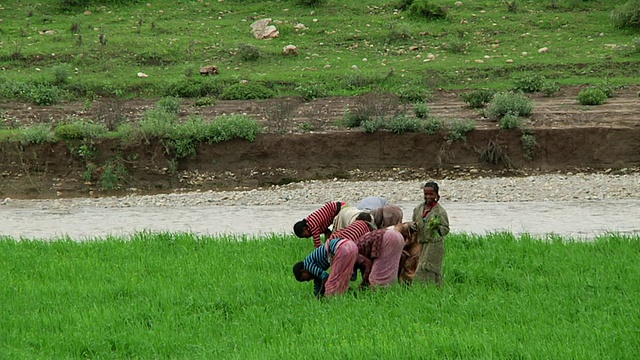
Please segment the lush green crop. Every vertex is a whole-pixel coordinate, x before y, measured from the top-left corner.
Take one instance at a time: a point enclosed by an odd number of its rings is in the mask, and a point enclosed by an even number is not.
[[[524,236],[516,239],[508,233],[485,236],[450,235],[446,240],[445,285],[442,289],[420,285],[351,293],[329,300],[315,300],[310,283],[296,283],[291,272],[292,265],[312,251],[312,242],[289,236],[272,236],[259,239],[140,233],[129,239],[113,238],[78,243],[67,239],[52,242],[0,239],[0,358],[14,359],[47,358],[87,358],[294,359],[301,358],[344,359],[397,358],[506,358],[535,359],[598,358],[632,359],[640,357],[637,330],[640,326],[640,267],[636,266],[640,250],[640,238],[610,235],[587,244],[551,237],[541,241]]]

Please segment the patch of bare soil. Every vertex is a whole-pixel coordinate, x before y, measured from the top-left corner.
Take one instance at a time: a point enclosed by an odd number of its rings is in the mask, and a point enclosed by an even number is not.
[[[126,170],[118,175],[117,184],[120,190],[108,191],[97,181],[83,181],[83,174],[87,169],[87,161],[77,155],[78,144],[59,143],[38,145],[0,144],[0,198],[42,198],[60,196],[97,196],[122,192],[162,192],[179,190],[245,188],[310,179],[334,178],[365,179],[393,178],[402,179],[437,177],[513,175],[579,169],[589,171],[615,171],[640,165],[640,100],[637,86],[620,90],[605,105],[590,107],[580,105],[577,100],[578,88],[566,88],[556,97],[534,96],[534,112],[524,123],[535,132],[536,145],[528,153],[523,147],[520,130],[500,130],[497,123],[484,117],[481,111],[467,108],[457,92],[437,91],[429,104],[433,116],[443,119],[463,118],[476,120],[477,129],[467,135],[467,141],[448,143],[443,135],[409,134],[397,135],[386,132],[367,134],[357,130],[346,130],[337,123],[358,100],[352,97],[326,98],[305,102],[295,98],[258,101],[219,101],[213,106],[196,107],[193,101],[184,101],[180,115],[184,120],[190,115],[198,115],[210,120],[221,114],[239,113],[256,117],[266,124],[272,133],[259,136],[255,142],[236,140],[218,144],[201,144],[195,158],[174,160],[160,141],[126,146],[115,140],[105,140],[95,143],[97,171],[103,176],[110,159],[118,158]],[[156,101],[137,99],[122,101],[103,99],[88,103],[77,101],[46,107],[10,102],[1,104],[5,126],[25,126],[40,122],[57,122],[72,118],[90,119],[112,125],[120,118],[135,122]],[[283,120],[273,116],[273,109],[287,105],[291,115]],[[411,108],[406,105],[404,109],[410,115]]]

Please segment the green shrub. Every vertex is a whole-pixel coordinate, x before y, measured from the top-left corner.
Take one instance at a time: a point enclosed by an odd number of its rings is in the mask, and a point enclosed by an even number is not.
[[[369,133],[374,133],[379,130],[381,130],[385,128],[385,122],[383,119],[377,118],[375,119],[370,119],[363,121],[360,125],[364,132]]]
[[[537,74],[525,73],[527,74],[520,74],[513,76],[512,80],[514,84],[513,90],[520,91],[527,93],[533,93],[541,91],[544,85],[545,81],[545,77]]]
[[[319,83],[309,83],[305,84],[301,84],[295,88],[295,92],[298,94],[306,101],[314,100],[315,99],[325,97],[328,95],[328,91],[327,87],[323,84]]]
[[[71,122],[62,122],[56,125],[54,129],[54,133],[57,139],[64,140],[77,140],[97,138],[105,134],[108,130],[104,124],[96,124],[82,120],[76,120]]]
[[[218,142],[230,140],[236,138],[246,139],[253,142],[258,134],[262,133],[262,127],[257,120],[247,116],[234,114],[236,115],[222,115],[217,117],[210,125],[210,133],[214,135],[208,140]]]
[[[404,11],[404,10],[408,10],[411,5],[413,4],[413,0],[399,0],[399,1],[396,5],[397,8]]]
[[[211,80],[209,76],[202,78],[184,78],[171,84],[167,88],[167,95],[185,98],[194,98],[219,95],[221,91],[221,85],[216,82]]]
[[[195,100],[194,105],[198,107],[210,106],[214,106],[217,104],[217,100],[215,97],[211,96],[206,96],[208,97],[200,97]]]
[[[446,137],[447,141],[450,143],[457,141],[466,141],[466,134],[476,128],[476,124],[475,121],[467,119],[453,119],[449,124],[449,132]]]
[[[327,1],[325,0],[296,0],[296,4],[300,5],[313,7],[317,7],[324,4]]]
[[[510,92],[497,92],[487,106],[486,112],[489,117],[498,118],[507,114],[508,113],[512,113],[518,116],[527,116],[531,114],[533,110],[533,101],[524,95],[525,94]]]
[[[387,43],[404,42],[413,38],[411,32],[411,28],[407,25],[403,23],[392,22],[388,24],[389,32],[387,38]]]
[[[640,0],[630,0],[613,10],[611,14],[611,19],[614,25],[618,28],[629,28],[640,29]]]
[[[21,81],[11,80],[9,81],[2,81],[0,84],[0,97],[10,99],[29,99],[30,94],[33,88],[33,84],[23,82]]]
[[[590,87],[582,90],[578,93],[578,101],[583,105],[600,105],[605,103],[607,98],[606,93],[602,90],[594,87]]]
[[[41,84],[32,87],[28,95],[28,99],[37,105],[52,105],[56,103],[60,100],[61,96],[61,90],[57,87],[53,86],[49,86]]]
[[[100,188],[104,190],[116,190],[121,188],[122,186],[121,182],[125,181],[125,179],[128,174],[127,168],[126,168],[122,159],[116,158],[108,161],[103,165],[102,169],[102,173],[100,177],[99,184]]]
[[[419,103],[414,103],[413,108],[414,113],[416,117],[421,119],[425,119],[429,116],[430,112],[430,108],[427,103],[423,102],[417,102]]]
[[[454,54],[466,54],[468,50],[469,44],[461,39],[453,37],[449,37],[446,41],[442,43],[442,48],[448,52]]]
[[[613,84],[607,79],[601,83],[596,84],[594,87],[604,92],[607,97],[608,98],[612,97],[615,95],[615,91],[619,88]]]
[[[59,85],[67,83],[70,75],[69,67],[65,65],[57,65],[52,67],[53,79],[53,83]]]
[[[22,144],[40,144],[53,141],[55,135],[52,129],[51,124],[44,123],[40,123],[26,128],[22,130]]]
[[[363,121],[377,118],[384,119],[388,116],[397,116],[399,112],[399,98],[393,94],[385,93],[370,92],[359,96],[354,99],[354,104],[345,112],[344,121],[346,127],[350,128],[359,127]]]
[[[238,49],[237,54],[242,61],[247,62],[256,61],[260,59],[263,55],[261,51],[256,46],[249,44],[242,43],[238,45]]]
[[[430,19],[441,19],[446,17],[447,13],[445,8],[435,4],[428,0],[414,0],[408,8],[409,12],[416,17],[420,17]]]
[[[411,118],[404,115],[400,115],[394,117],[390,119],[386,125],[386,128],[392,132],[397,134],[401,134],[410,132],[417,133],[424,131],[424,123],[422,119],[416,118]]]
[[[559,83],[551,81],[545,81],[540,91],[546,96],[548,97],[552,97],[558,92],[559,92],[561,88]]]
[[[640,37],[636,37],[632,39],[632,42],[634,49],[635,52],[640,52]]]
[[[359,70],[347,73],[347,74],[343,80],[343,86],[348,89],[353,90],[369,87],[370,86],[379,83],[381,79],[375,75],[371,75],[365,74]]]
[[[271,90],[263,85],[254,83],[238,83],[228,87],[220,96],[219,98],[225,100],[240,100],[263,99],[267,99],[275,97],[276,94]]]
[[[160,108],[154,108],[147,110],[140,121],[140,130],[143,136],[153,138],[166,138],[171,136],[178,122],[176,114],[169,113]]]
[[[481,90],[476,90],[460,94],[464,102],[468,104],[472,108],[483,108],[486,104],[490,102],[495,94],[495,90],[483,89],[479,89]]]
[[[180,110],[181,102],[178,98],[171,96],[168,97],[165,97],[159,100],[156,104],[156,108],[162,109],[163,110],[168,113],[174,114],[178,114]]]
[[[401,102],[405,103],[428,102],[432,96],[432,92],[427,88],[423,86],[419,85],[412,84],[408,84],[399,88],[396,94]]]
[[[521,119],[515,114],[511,113],[506,113],[500,120],[500,127],[503,129],[512,129],[520,127],[522,123]]]
[[[445,128],[445,125],[443,121],[439,119],[435,118],[431,118],[426,121],[424,125],[425,127],[425,132],[430,135],[432,135],[440,131]]]
[[[527,159],[532,160],[535,155],[535,149],[538,145],[535,135],[531,130],[522,129],[522,133],[520,139],[524,155]]]

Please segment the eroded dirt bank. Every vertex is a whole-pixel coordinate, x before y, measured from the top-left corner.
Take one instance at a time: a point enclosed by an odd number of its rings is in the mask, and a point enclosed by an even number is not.
[[[118,182],[122,192],[152,193],[160,191],[226,189],[236,187],[254,187],[300,180],[330,178],[362,179],[380,177],[406,180],[437,176],[438,178],[548,172],[557,170],[572,171],[577,168],[589,171],[617,172],[640,165],[640,127],[572,127],[535,129],[536,144],[533,159],[528,159],[521,143],[521,132],[517,130],[482,129],[469,132],[466,141],[448,143],[443,135],[409,134],[398,135],[386,132],[371,134],[355,131],[279,135],[269,134],[259,136],[255,142],[235,140],[217,144],[199,145],[196,158],[174,160],[160,141],[124,146],[117,140],[106,140],[95,143],[93,164],[101,171],[105,171],[103,164],[118,158],[125,169]],[[0,198],[43,198],[77,196],[94,196],[118,193],[118,191],[105,191],[97,181],[85,181],[82,176],[89,164],[78,152],[79,142],[35,145],[0,144]]]

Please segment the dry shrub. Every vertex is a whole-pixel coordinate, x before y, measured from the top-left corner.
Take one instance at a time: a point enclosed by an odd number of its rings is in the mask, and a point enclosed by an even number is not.
[[[295,116],[295,112],[304,101],[300,98],[295,97],[293,98],[285,98],[279,99],[269,102],[269,105],[263,107],[262,112],[267,124],[267,126],[270,132],[284,133],[291,129],[294,116]]]
[[[388,117],[397,117],[400,113],[400,102],[398,96],[390,93],[381,93],[371,92],[356,97],[353,106],[350,107],[345,115],[345,125],[350,128],[358,127],[365,121],[375,119],[384,119]]]
[[[121,123],[126,120],[126,114],[125,110],[124,101],[114,98],[100,103],[96,110],[96,120],[100,123],[104,124],[109,131],[115,131]]]

